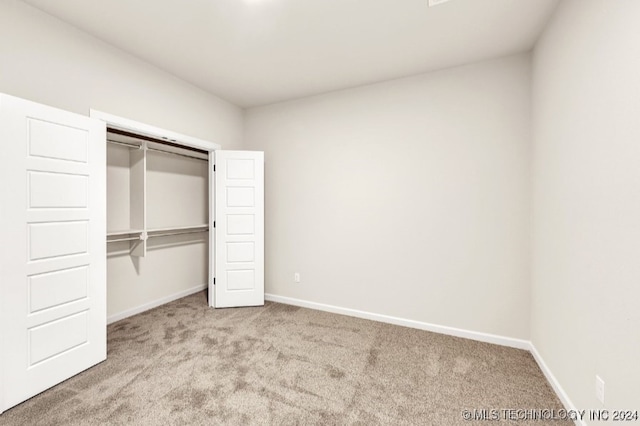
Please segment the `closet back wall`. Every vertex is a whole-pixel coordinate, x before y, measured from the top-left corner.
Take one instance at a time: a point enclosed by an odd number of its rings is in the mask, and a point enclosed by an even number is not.
[[[221,144],[224,149],[238,149],[242,141],[242,111],[238,107],[209,94],[68,25],[22,2],[15,0],[0,0],[0,91],[9,94],[78,113],[88,115],[90,108],[215,142]],[[161,293],[147,295],[142,287],[135,291],[138,275],[132,273],[131,260],[117,261],[118,267],[110,259],[108,275],[109,316],[134,308],[140,304],[206,284],[201,278],[203,268],[197,265],[192,269],[180,264],[180,259],[206,259],[206,244],[182,246],[176,249],[188,252],[181,256],[170,255],[174,250],[151,250],[143,265],[147,284],[173,279],[177,286],[170,289],[155,288]],[[191,275],[177,276],[178,271],[195,270]],[[197,215],[202,213],[196,205]]]
[[[247,110],[245,118],[245,149],[265,150],[266,293],[463,329],[523,339],[529,339],[530,84],[530,55],[524,54],[448,70]],[[301,272],[301,284],[294,283],[294,272]]]
[[[108,296],[107,305],[108,317],[110,321],[150,303],[206,287],[208,276],[208,233],[203,233],[148,238],[146,257],[130,256],[130,242],[109,243],[107,247]],[[147,229],[170,228],[208,224],[208,161],[194,159],[151,151],[147,151],[146,194],[146,207]],[[122,231],[130,228],[131,219],[130,184],[131,175],[129,149],[119,145],[107,144],[107,229],[111,231]]]

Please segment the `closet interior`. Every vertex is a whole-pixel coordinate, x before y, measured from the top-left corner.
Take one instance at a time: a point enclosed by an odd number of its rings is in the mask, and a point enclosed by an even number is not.
[[[209,214],[209,156],[207,151],[182,145],[170,140],[163,140],[108,127],[107,136],[107,318],[112,322],[128,315],[133,310],[150,303],[207,287],[209,256],[208,222]]]

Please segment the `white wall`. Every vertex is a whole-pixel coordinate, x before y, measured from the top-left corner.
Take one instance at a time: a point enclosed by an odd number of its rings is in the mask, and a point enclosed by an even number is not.
[[[227,149],[238,148],[242,142],[242,110],[235,106],[133,57],[19,1],[13,0],[0,0],[0,91],[16,96],[86,115],[91,108],[215,142]],[[203,241],[193,244],[176,244],[188,237],[177,237],[169,241],[154,241],[147,257],[141,260],[127,255],[127,243],[110,244],[108,260],[108,315],[111,316],[161,298],[206,284],[207,270],[207,244]],[[189,204],[198,215],[206,200],[200,194]],[[152,171],[152,181],[161,184],[166,181],[166,173]],[[157,212],[150,212],[150,220],[154,222]],[[156,199],[154,191],[151,187],[151,202]],[[169,177],[174,183],[179,180]]]
[[[268,293],[436,324],[518,338],[529,338],[530,92],[530,56],[520,55],[473,65],[247,110],[245,116],[245,149],[265,150],[266,172],[266,289]],[[293,284],[293,272],[301,272],[302,283]]]
[[[640,3],[636,0],[564,0],[535,50],[533,71],[534,193],[532,340],[575,406],[583,409],[602,408],[595,396],[595,375],[599,374],[606,382],[605,406],[611,409],[637,409],[640,398],[640,27]]]

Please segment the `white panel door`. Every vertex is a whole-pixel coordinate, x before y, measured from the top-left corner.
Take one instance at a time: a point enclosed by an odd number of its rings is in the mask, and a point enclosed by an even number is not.
[[[0,95],[0,138],[2,145],[0,232],[0,400],[1,412],[106,359],[106,130],[103,122],[5,95]]]
[[[215,151],[215,171],[214,175],[215,199],[215,260],[214,264],[215,278],[215,308],[264,305],[264,153],[248,151]]]

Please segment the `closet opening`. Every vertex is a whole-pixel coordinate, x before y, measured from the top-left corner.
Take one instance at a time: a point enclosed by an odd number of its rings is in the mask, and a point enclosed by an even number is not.
[[[224,150],[216,143],[98,111],[92,109],[91,117],[103,122],[107,162],[106,182],[107,262],[107,322],[111,323],[197,292],[208,289],[208,305],[217,308],[264,305],[264,152]]]
[[[107,308],[109,323],[191,293],[206,289],[209,275],[209,210],[210,202],[209,151],[182,144],[177,140],[169,137],[155,137],[121,129],[107,125],[106,141],[107,163]]]

